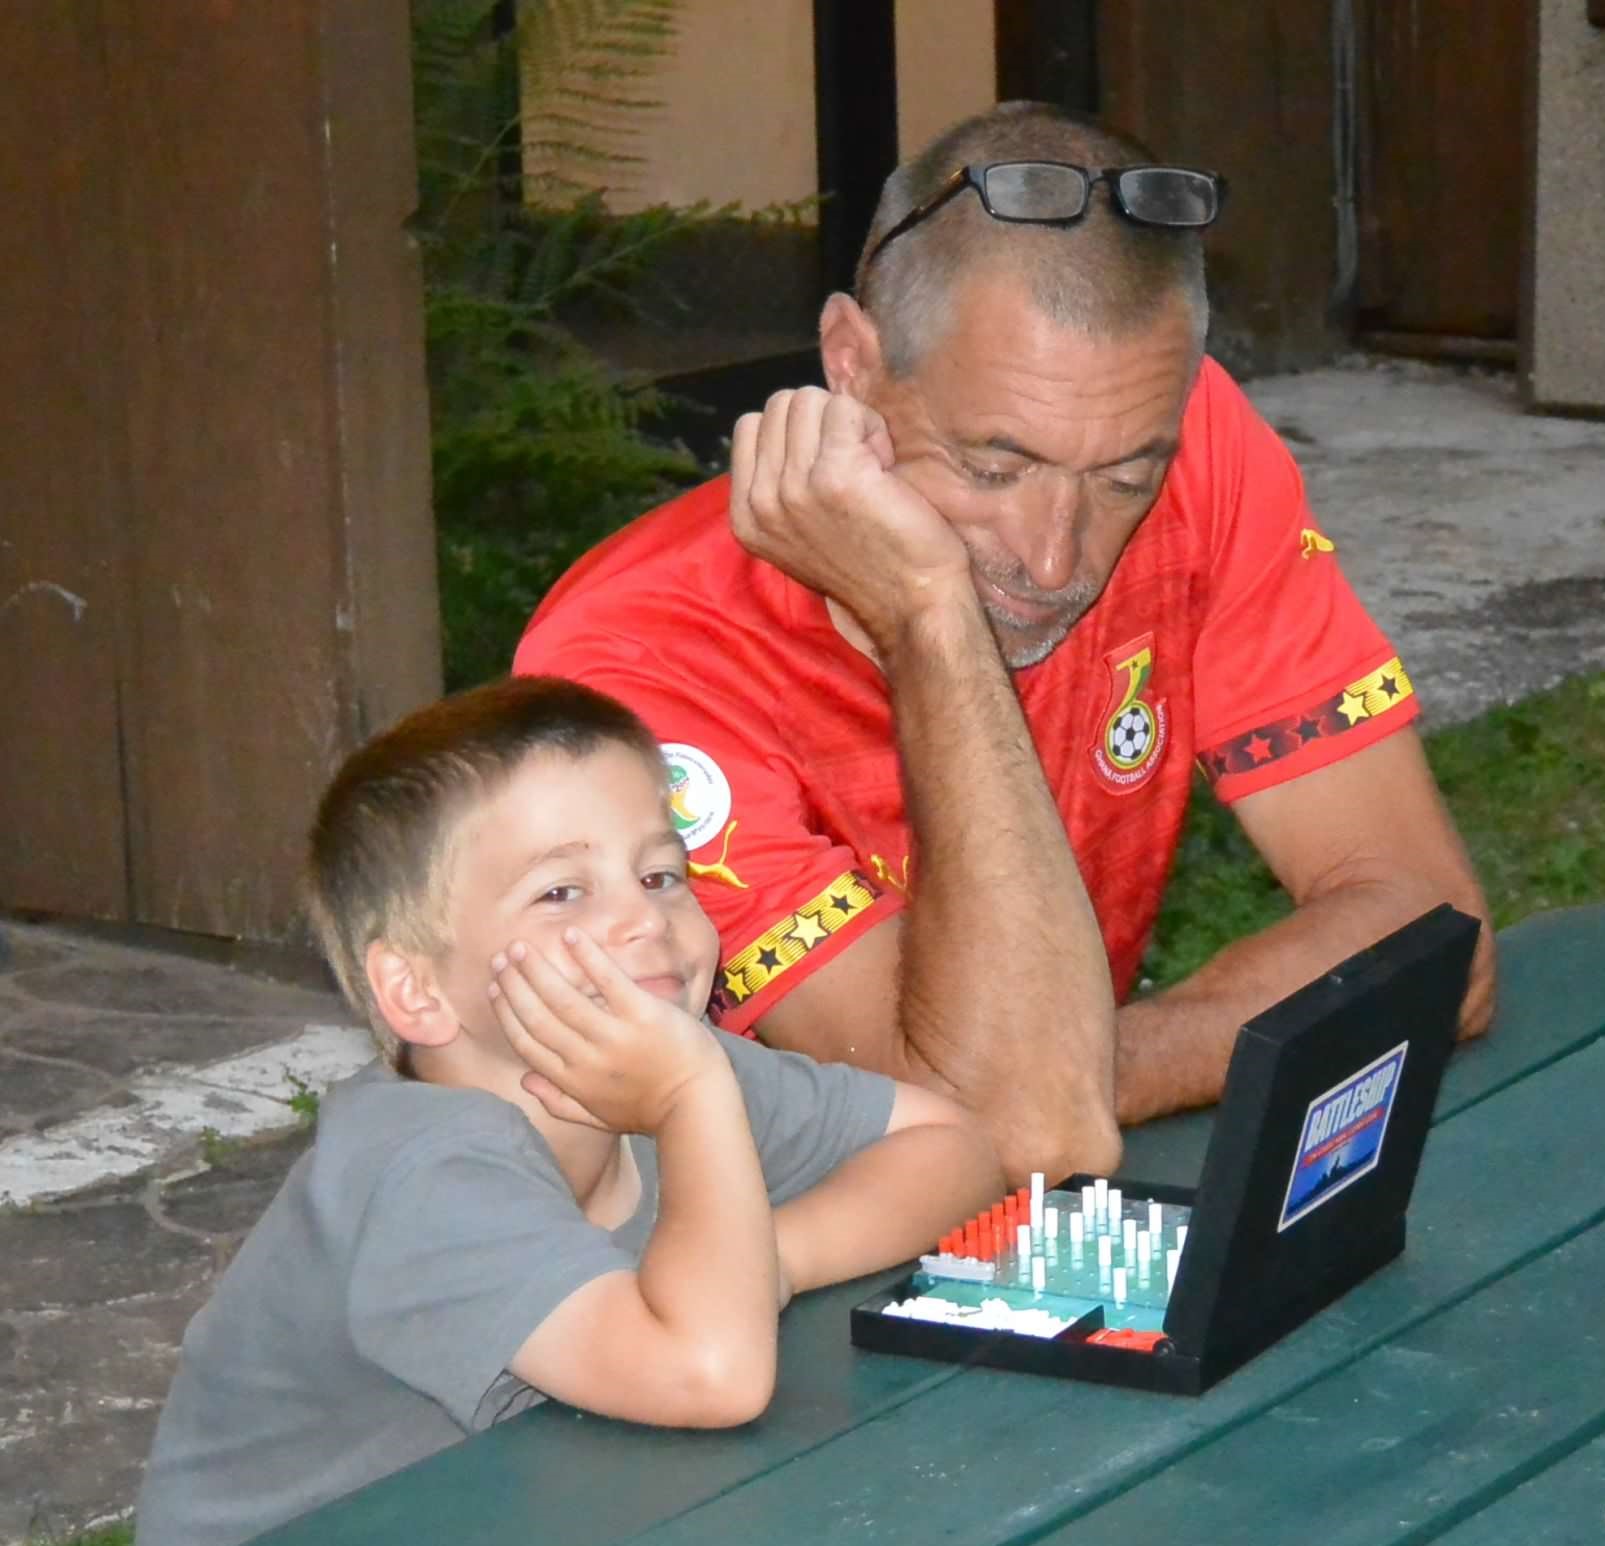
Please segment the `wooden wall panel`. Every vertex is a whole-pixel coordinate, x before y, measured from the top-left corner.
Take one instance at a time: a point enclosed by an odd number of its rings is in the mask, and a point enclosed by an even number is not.
[[[99,0],[60,0],[47,26],[22,26],[19,6],[0,27],[0,180],[8,204],[0,228],[0,402],[0,673],[6,704],[0,716],[0,900],[114,916],[126,906],[128,881],[123,835],[117,659],[126,646],[119,618],[127,496],[119,397],[120,222],[108,155],[115,131],[106,102]]]
[[[1236,369],[1294,368],[1326,357],[1341,339],[1329,316],[1335,246],[1330,17],[1326,0],[1243,0],[1233,5],[1176,5],[1170,0],[1125,0],[1099,7],[1099,68],[1102,118],[1144,139],[1163,157],[1218,169],[1231,183],[1230,203],[1208,242],[1214,317],[1211,347]]]
[[[343,9],[343,25],[327,35],[324,65],[328,96],[340,104],[340,131],[329,162],[329,238],[338,258],[332,280],[330,385],[338,405],[334,420],[341,480],[338,503],[349,605],[336,619],[336,644],[346,652],[340,675],[350,699],[341,716],[343,742],[360,741],[439,691],[440,631],[436,578],[435,533],[430,504],[430,454],[420,259],[415,242],[402,229],[417,204],[417,181],[412,128],[410,37],[403,3],[363,3]]]
[[[97,317],[99,415],[55,413],[41,445],[8,433],[6,450],[26,479],[57,476],[64,550],[118,553],[121,567],[106,578],[118,627],[76,656],[54,633],[31,630],[31,691],[58,694],[74,706],[49,726],[50,759],[83,771],[88,824],[116,832],[127,863],[120,896],[89,886],[43,891],[21,866],[0,866],[0,895],[10,902],[220,934],[280,939],[295,927],[301,837],[328,772],[369,729],[439,691],[439,654],[417,257],[401,225],[414,199],[406,0],[102,0],[76,3],[84,55],[102,61],[103,81],[53,82],[59,112],[103,119],[96,175],[104,198],[65,209],[55,270],[29,268],[21,305],[44,307],[38,352],[85,344],[83,315]],[[64,11],[0,23],[0,45],[37,36],[42,61],[62,50]],[[0,788],[0,827],[37,831],[32,814]],[[23,544],[30,570],[46,561],[59,534],[30,533]],[[39,203],[58,197],[64,173],[44,163]],[[115,736],[99,727],[116,705]],[[96,520],[120,529],[102,542]]]
[[[1516,336],[1522,220],[1528,182],[1523,130],[1530,57],[1528,0],[1469,6],[1462,0],[1364,0],[1356,8],[1361,24],[1361,291],[1358,297],[1363,325],[1401,332],[1506,339]]]
[[[1355,8],[1361,29],[1359,88],[1361,95],[1361,322],[1373,328],[1483,339],[1515,339],[1523,220],[1528,178],[1523,151],[1523,105],[1529,80],[1528,0],[1509,0],[1503,5],[1465,5],[1464,0],[1365,0]]]
[[[121,164],[148,234],[129,245],[126,351],[130,469],[136,510],[130,600],[140,644],[129,688],[140,709],[128,722],[131,855],[136,915],[143,921],[210,932],[268,933],[293,905],[283,857],[306,820],[303,804],[341,742],[333,654],[340,532],[330,520],[337,485],[325,353],[329,326],[317,45],[320,7],[299,3],[221,8],[106,0],[113,89],[124,131]]]

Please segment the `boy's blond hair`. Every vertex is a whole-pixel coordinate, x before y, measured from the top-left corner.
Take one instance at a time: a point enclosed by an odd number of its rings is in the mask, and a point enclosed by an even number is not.
[[[559,753],[576,760],[612,743],[634,750],[651,766],[663,768],[658,744],[641,719],[620,702],[583,685],[556,677],[515,677],[451,696],[410,715],[351,754],[324,793],[310,836],[306,889],[309,917],[319,944],[351,1006],[366,1017],[384,1060],[405,1072],[405,1045],[386,1024],[369,985],[365,960],[371,943],[380,939],[402,951],[440,960],[452,945],[448,925],[454,832],[465,813],[499,788],[534,752]]]

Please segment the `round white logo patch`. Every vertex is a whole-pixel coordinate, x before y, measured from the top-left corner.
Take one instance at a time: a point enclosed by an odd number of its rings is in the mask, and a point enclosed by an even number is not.
[[[669,772],[669,795],[672,820],[688,851],[694,851],[717,835],[725,826],[732,808],[732,795],[728,781],[717,763],[702,750],[682,743],[662,743],[661,751]]]

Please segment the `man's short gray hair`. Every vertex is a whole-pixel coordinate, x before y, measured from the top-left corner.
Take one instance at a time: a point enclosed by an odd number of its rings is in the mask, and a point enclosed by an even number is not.
[[[999,222],[987,215],[975,193],[967,191],[889,245],[870,265],[865,260],[885,232],[932,195],[953,172],[966,165],[1015,160],[1060,160],[1096,169],[1153,162],[1155,157],[1139,142],[1046,104],[1012,101],[955,125],[887,178],[855,277],[856,296],[879,330],[883,358],[892,375],[907,375],[951,320],[958,282],[985,273],[1016,277],[1027,286],[1035,304],[1054,322],[1098,338],[1139,330],[1156,320],[1176,295],[1184,299],[1194,316],[1197,347],[1201,353],[1208,321],[1202,244],[1197,230],[1169,230],[1135,224],[1113,209],[1106,186],[1094,188],[1087,214],[1069,229]]]

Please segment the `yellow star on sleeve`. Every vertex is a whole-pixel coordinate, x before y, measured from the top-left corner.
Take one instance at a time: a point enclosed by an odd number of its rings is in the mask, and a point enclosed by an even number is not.
[[[806,949],[811,948],[827,936],[828,931],[814,915],[798,913],[788,934]]]
[[[1367,717],[1368,713],[1362,697],[1346,689],[1337,707],[1338,712],[1344,715],[1351,727],[1361,719]]]

